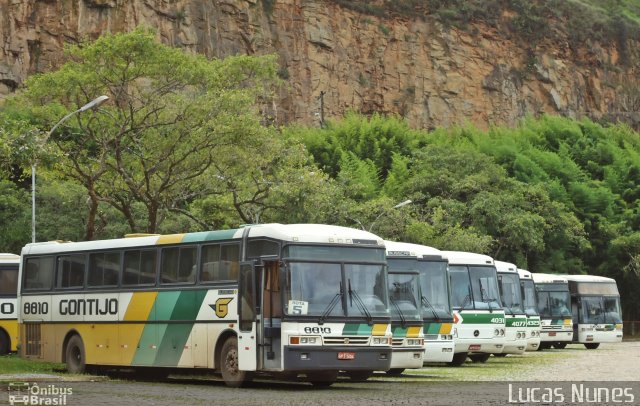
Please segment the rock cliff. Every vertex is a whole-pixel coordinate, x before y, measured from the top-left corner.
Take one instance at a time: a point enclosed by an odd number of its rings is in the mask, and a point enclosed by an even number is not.
[[[161,42],[217,58],[238,54],[278,54],[281,67],[279,73],[286,83],[280,91],[274,113],[279,123],[299,122],[315,125],[323,118],[339,117],[346,111],[395,113],[406,117],[413,126],[426,128],[471,122],[483,128],[496,124],[512,125],[527,114],[553,113],[579,117],[620,118],[637,125],[640,96],[636,67],[631,63],[621,63],[619,44],[588,41],[579,49],[569,48],[565,33],[560,32],[552,39],[546,38],[532,47],[524,47],[522,39],[514,39],[491,26],[476,20],[470,30],[445,26],[435,18],[413,18],[397,15],[372,16],[342,7],[333,1],[319,0],[0,0],[0,97],[17,90],[28,75],[53,69],[61,64],[63,44],[97,37],[106,32],[128,31],[140,25],[155,27]],[[629,49],[639,49],[638,44],[629,39]]]

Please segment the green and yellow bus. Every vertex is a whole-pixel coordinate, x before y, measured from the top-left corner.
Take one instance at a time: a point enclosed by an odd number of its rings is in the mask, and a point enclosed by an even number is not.
[[[525,352],[527,345],[527,317],[524,309],[521,291],[520,280],[516,265],[507,262],[494,260],[497,271],[500,295],[506,318],[505,343],[501,353],[495,355],[504,356],[510,354],[521,354]]]
[[[533,280],[531,272],[518,268],[518,272],[520,279],[524,310],[527,316],[527,326],[526,330],[527,342],[527,346],[526,351],[534,351],[538,350],[540,343],[541,322],[538,307],[534,281]]]
[[[0,253],[0,355],[6,354],[12,351],[16,351],[18,342],[18,330],[16,298],[17,293],[18,270],[20,262],[20,256],[14,254]]]
[[[342,227],[312,224],[263,224],[234,229],[171,235],[155,235],[87,242],[55,242],[28,244],[23,248],[18,297],[22,352],[24,356],[65,363],[70,372],[83,372],[86,366],[147,368],[151,372],[160,374],[173,368],[198,368],[219,371],[227,385],[237,387],[250,380],[257,371],[308,381],[317,385],[331,385],[339,372],[389,370],[391,355],[391,334],[387,287],[387,273],[383,240],[368,232]]]

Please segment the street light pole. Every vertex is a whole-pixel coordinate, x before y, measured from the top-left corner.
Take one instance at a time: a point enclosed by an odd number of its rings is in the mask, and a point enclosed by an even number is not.
[[[366,231],[372,232],[374,224],[378,221],[377,220],[381,218],[389,209],[384,209],[373,221],[370,225],[368,230]],[[409,199],[402,202],[395,205],[395,206],[391,207],[391,209],[397,209],[412,203],[412,200]]]
[[[59,126],[73,115],[80,113],[98,106],[110,98],[105,95],[101,95],[78,109],[66,115],[53,126],[46,136],[41,142],[44,144]],[[36,172],[37,160],[34,159],[31,170],[32,180],[32,243],[36,243]]]

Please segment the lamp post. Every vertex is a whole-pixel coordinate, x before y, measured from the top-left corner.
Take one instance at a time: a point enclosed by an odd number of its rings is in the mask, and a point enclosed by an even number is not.
[[[98,106],[110,98],[105,95],[101,95],[78,109],[66,115],[54,125],[42,141],[43,145],[59,126],[73,115],[80,113]],[[32,229],[32,243],[36,243],[36,203],[35,199],[36,193],[36,171],[37,161],[34,159],[32,166]]]
[[[373,221],[369,226],[368,230],[366,231],[372,232],[374,226],[377,221],[385,214],[386,214],[389,209],[384,209]],[[391,209],[397,209],[412,203],[412,200],[408,199],[398,204],[397,204],[390,208]],[[365,230],[364,226],[359,222],[363,230]]]

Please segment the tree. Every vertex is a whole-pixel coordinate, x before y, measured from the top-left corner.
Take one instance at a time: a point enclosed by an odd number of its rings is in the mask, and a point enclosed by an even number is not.
[[[268,100],[270,85],[275,82],[276,66],[274,57],[230,57],[223,60],[210,60],[159,44],[151,31],[139,29],[127,34],[105,35],[92,43],[69,47],[65,50],[69,60],[57,71],[32,77],[27,82],[26,91],[11,102],[13,106],[31,106],[33,114],[43,127],[50,127],[61,112],[83,104],[100,94],[107,94],[111,100],[98,111],[79,114],[73,117],[74,128],[63,128],[50,138],[63,154],[53,168],[60,174],[81,183],[87,190],[90,208],[84,239],[93,239],[97,212],[100,202],[106,202],[122,213],[132,231],[156,232],[168,212],[183,212],[190,202],[207,195],[224,193],[205,178],[211,175],[210,168],[222,161],[234,160],[228,154],[229,148],[236,146],[250,147],[256,145],[265,132],[258,109],[258,102]],[[143,205],[146,214],[143,225],[135,214],[138,203]]]

